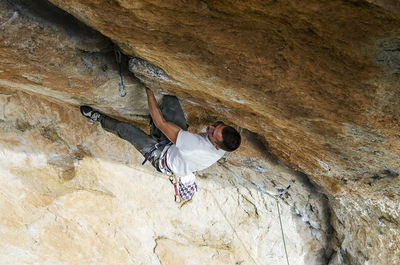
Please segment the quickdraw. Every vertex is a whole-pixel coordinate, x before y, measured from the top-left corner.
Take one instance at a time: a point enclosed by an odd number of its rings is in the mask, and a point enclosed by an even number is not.
[[[169,176],[169,181],[170,179],[171,184],[173,184],[175,193],[174,198],[174,199],[176,203],[180,203],[182,200],[180,195],[179,194],[177,184],[176,177],[174,175],[170,175],[172,176]]]
[[[127,93],[127,91],[123,82],[121,66],[121,53],[117,45],[114,46],[114,51],[116,59],[118,66],[119,76],[120,80],[118,84],[118,93],[120,97],[125,97]],[[120,91],[122,90],[123,92]]]
[[[295,182],[293,179],[290,184],[284,189],[279,189],[278,191],[282,192],[279,194],[279,196],[280,198],[284,196],[289,190],[291,187]]]

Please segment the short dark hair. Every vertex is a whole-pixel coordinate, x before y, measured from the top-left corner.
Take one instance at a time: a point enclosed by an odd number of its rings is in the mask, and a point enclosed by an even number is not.
[[[241,142],[241,137],[238,131],[234,129],[234,128],[230,126],[226,126],[222,131],[222,137],[223,141],[219,142],[219,141],[216,142],[219,148],[226,151],[231,152],[235,150],[240,146]]]

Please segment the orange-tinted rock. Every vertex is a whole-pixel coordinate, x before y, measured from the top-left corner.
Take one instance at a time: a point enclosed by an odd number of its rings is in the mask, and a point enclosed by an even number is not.
[[[257,134],[258,147],[242,146],[231,163],[243,167],[251,164],[246,159],[259,158],[267,160],[263,152],[269,153],[291,168],[306,173],[311,181],[329,197],[336,245],[342,250],[335,258],[342,257],[350,264],[378,263],[399,264],[399,217],[400,131],[400,16],[398,2],[389,0],[375,1],[236,1],[104,1],[50,0],[55,4],[114,41],[130,56],[140,58],[147,62],[138,67],[138,61],[131,60],[130,68],[142,82],[158,91],[162,90],[179,95],[192,128],[200,128],[213,119],[224,119],[235,125]],[[105,53],[110,44],[99,35],[71,33],[69,25],[47,22],[48,27],[23,15],[27,7],[21,9],[21,15],[13,19],[13,8],[1,9],[1,40],[0,85],[5,88],[23,90],[28,93],[41,95],[61,104],[91,104],[110,114],[143,124],[146,107],[142,86],[128,76],[126,58],[124,63],[128,97],[120,100],[116,92],[118,80],[116,64],[111,50]],[[66,159],[62,164],[57,161],[49,163],[63,172],[66,180],[74,176],[70,162]],[[375,231],[391,230],[386,244]],[[57,139],[53,131],[44,128],[41,133],[51,139]],[[267,175],[266,180],[279,181],[279,177]],[[26,128],[26,123],[16,123],[18,128]],[[299,190],[296,196],[305,202]],[[9,100],[7,95],[0,100]]]
[[[399,103],[399,87],[396,60],[398,55],[400,19],[396,13],[367,2],[359,1],[322,3],[318,1],[294,2],[265,1],[208,3],[199,1],[140,1],[130,2],[72,1],[52,0],[59,6],[120,44],[126,53],[143,58],[163,70],[169,79],[146,78],[148,85],[165,89],[200,104],[204,108],[234,123],[264,136],[273,152],[290,165],[311,175],[327,174],[337,178],[361,175],[360,171],[367,171],[364,177],[370,177],[381,169],[381,163],[373,156],[367,161],[356,161],[356,157],[369,155],[358,151],[359,147],[365,146],[373,151],[382,152],[390,145],[398,147],[399,131],[398,107]],[[315,181],[322,187],[333,193],[329,185]],[[394,152],[390,161],[399,158],[399,152]],[[386,166],[398,170],[396,163]],[[333,169],[327,170],[325,164]]]

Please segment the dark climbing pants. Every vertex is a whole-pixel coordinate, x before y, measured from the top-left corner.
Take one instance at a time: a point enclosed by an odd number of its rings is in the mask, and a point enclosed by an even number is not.
[[[150,124],[150,135],[148,135],[136,126],[129,123],[120,121],[102,114],[100,121],[101,124],[104,129],[119,136],[121,138],[130,142],[143,156],[157,143],[167,138],[153,123],[151,119]],[[176,96],[164,95],[160,107],[163,116],[166,121],[171,122],[175,124],[184,130],[187,130],[187,126],[185,117],[179,101]],[[158,162],[165,145],[154,151],[151,157],[151,163],[159,172]]]

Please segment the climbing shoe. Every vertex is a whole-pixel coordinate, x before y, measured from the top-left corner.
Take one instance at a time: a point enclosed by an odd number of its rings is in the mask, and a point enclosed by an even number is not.
[[[92,110],[94,109],[88,106],[80,106],[80,110],[83,116],[87,117],[88,118],[92,121],[94,122],[99,120],[101,116],[101,115],[98,111]]]

